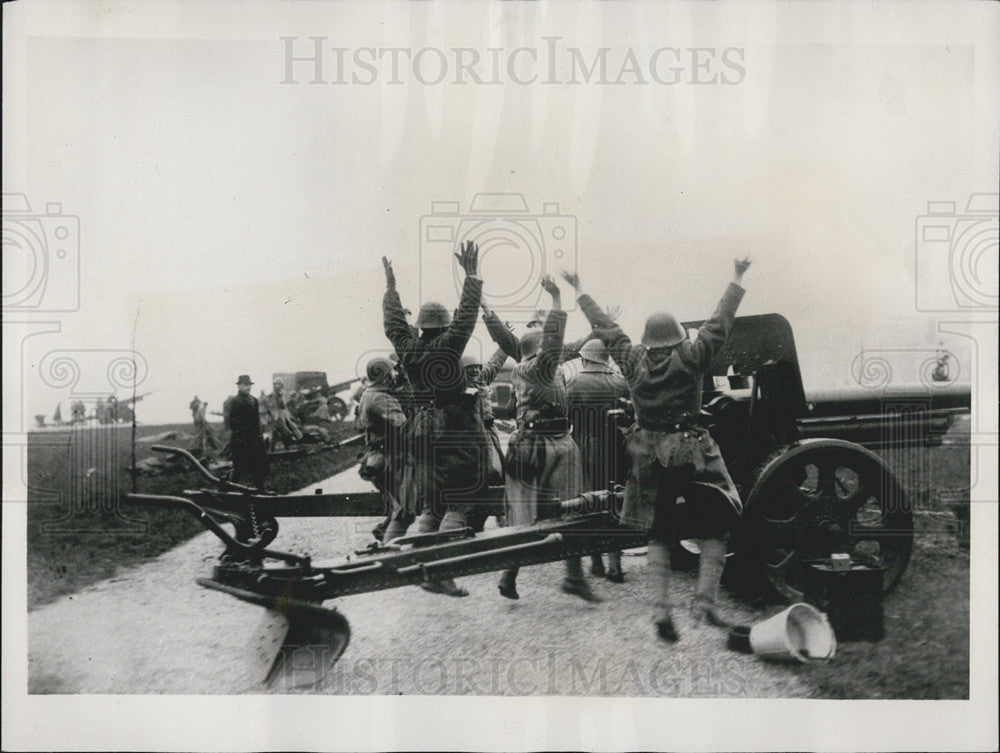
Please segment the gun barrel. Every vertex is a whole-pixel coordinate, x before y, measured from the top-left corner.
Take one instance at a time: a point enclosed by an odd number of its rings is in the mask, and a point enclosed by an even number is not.
[[[357,382],[361,381],[360,377],[330,385],[328,389],[328,394],[333,395],[348,389]]]
[[[917,446],[937,446],[950,427],[955,416],[963,413],[962,409],[895,411],[891,410],[882,414],[804,418],[796,422],[801,438],[822,438],[841,439],[857,443],[871,448]]]
[[[804,417],[809,419],[833,417],[844,418],[883,414],[888,411],[909,409],[929,411],[948,410],[969,413],[971,409],[971,387],[967,382],[939,387],[923,385],[892,385],[882,389],[840,388],[812,391],[807,395],[808,414]]]

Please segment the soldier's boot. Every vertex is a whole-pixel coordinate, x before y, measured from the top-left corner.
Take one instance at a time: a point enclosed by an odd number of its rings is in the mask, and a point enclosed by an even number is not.
[[[717,603],[717,594],[725,563],[727,546],[725,541],[718,539],[703,539],[698,541],[700,550],[698,578],[696,590],[691,609],[692,616],[696,624],[706,623],[719,627],[730,627],[730,623],[719,615]]]
[[[510,599],[515,600],[519,599],[519,595],[516,589],[516,579],[518,572],[518,568],[511,568],[504,571],[498,586],[501,596]]]
[[[647,563],[652,583],[654,606],[653,620],[660,638],[668,642],[676,642],[679,637],[673,623],[671,610],[670,593],[670,583],[671,571],[669,549],[665,543],[651,540],[648,545],[647,554]]]
[[[606,573],[601,554],[591,555],[591,565],[590,570],[591,574],[597,577],[604,577]]]
[[[470,595],[467,590],[457,585],[453,578],[443,578],[424,581],[420,586],[425,590],[432,593],[439,593],[454,597],[462,597]],[[465,515],[464,511],[449,509],[435,529],[443,531],[465,528]],[[429,527],[429,523],[422,516],[418,523],[418,531],[422,532]]]
[[[622,569],[621,556],[621,552],[608,552],[608,567],[606,577],[609,581],[616,583],[624,583],[624,575]]]
[[[603,600],[591,590],[585,578],[582,567],[581,559],[578,557],[573,557],[566,560],[566,576],[562,584],[562,590],[566,593],[577,596],[587,601],[596,603]]]

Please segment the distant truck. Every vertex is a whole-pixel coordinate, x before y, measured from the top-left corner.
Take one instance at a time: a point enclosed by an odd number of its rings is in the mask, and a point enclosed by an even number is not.
[[[349,414],[349,405],[337,394],[347,390],[353,385],[360,381],[358,377],[331,385],[328,382],[326,373],[319,371],[301,371],[292,373],[273,373],[273,379],[282,379],[290,403],[289,408],[293,416],[305,424],[304,418],[312,418],[318,415],[325,418],[324,411],[332,421],[342,421]]]

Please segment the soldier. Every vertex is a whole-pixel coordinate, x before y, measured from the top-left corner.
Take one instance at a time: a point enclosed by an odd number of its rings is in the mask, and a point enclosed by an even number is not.
[[[460,357],[475,327],[483,283],[478,274],[478,246],[467,241],[456,256],[466,275],[458,309],[453,320],[447,308],[438,303],[424,303],[415,322],[420,334],[416,337],[407,322],[390,262],[383,256],[387,287],[383,300],[384,332],[395,348],[412,390],[413,413],[408,434],[408,456],[403,483],[407,490],[406,508],[414,512],[418,503],[422,507],[416,525],[420,533],[464,528],[470,505],[483,497],[488,440],[476,403],[477,392],[467,393]],[[463,597],[469,593],[449,579],[422,583],[425,590]],[[386,533],[395,537],[394,525]]]
[[[542,288],[551,295],[553,304],[541,330],[534,328],[521,337],[519,344],[520,362],[510,375],[517,402],[517,429],[510,438],[506,461],[506,493],[507,523],[511,525],[529,525],[561,514],[560,501],[575,497],[581,492],[583,483],[579,450],[569,433],[568,410],[565,381],[560,369],[566,313],[560,310],[560,291],[550,276],[541,279]],[[562,591],[590,601],[600,601],[586,582],[579,557],[566,559],[566,576],[562,585]],[[520,598],[516,588],[517,567],[503,572],[499,585],[500,595],[512,599]]]
[[[655,624],[660,638],[671,643],[678,639],[671,612],[669,538],[686,525],[700,545],[698,582],[691,609],[694,620],[725,627],[728,623],[717,614],[716,599],[726,555],[726,539],[742,511],[742,502],[715,443],[706,429],[699,425],[704,377],[714,356],[729,336],[739,303],[743,297],[742,278],[751,261],[735,261],[735,275],[710,319],[703,324],[693,342],[673,316],[662,311],[647,318],[641,345],[633,346],[629,338],[588,296],[581,293],[578,275],[564,273],[564,277],[576,290],[581,308],[599,334],[628,381],[636,414],[636,424],[630,429],[626,444],[631,458],[631,471],[626,490],[622,521],[649,530],[648,565],[656,588]],[[676,502],[683,495],[689,519],[681,521]]]
[[[207,409],[208,403],[200,400],[196,395],[188,406],[192,412],[192,416],[195,432],[194,446],[200,453],[203,458],[209,458],[211,453],[219,449],[219,444],[207,420]]]
[[[581,451],[586,490],[605,490],[614,482],[624,483],[626,479],[617,426],[607,412],[619,407],[621,399],[628,395],[628,386],[623,376],[609,366],[610,356],[601,339],[594,338],[586,342],[580,350],[581,370],[567,380],[567,392],[570,422],[573,428],[573,435]],[[592,556],[591,573],[617,583],[624,582],[620,552],[609,552],[608,557],[609,564],[606,572],[600,554]]]
[[[237,383],[238,393],[231,398],[228,421],[231,430],[230,447],[233,465],[232,481],[238,482],[247,477],[251,477],[257,489],[264,490],[268,468],[266,450],[261,432],[260,412],[259,401],[250,394],[253,383],[248,375],[239,375]]]
[[[489,456],[489,470],[488,481],[489,485],[502,485],[504,481],[501,444],[496,430],[491,395],[489,387],[496,375],[507,359],[506,353],[501,347],[494,354],[484,367],[477,356],[470,354],[463,355],[461,362],[468,386],[478,390],[478,407],[489,441],[487,448]],[[473,530],[477,532],[482,530],[489,513],[486,510],[473,510],[470,519]]]
[[[372,533],[384,543],[402,534],[414,519],[413,514],[407,511],[400,500],[399,489],[404,457],[402,450],[402,438],[406,417],[399,402],[392,394],[393,364],[386,358],[377,357],[370,360],[366,367],[368,385],[359,404],[357,427],[365,433],[366,453],[360,467],[359,472],[363,478],[372,482],[382,495],[387,519]],[[390,534],[386,533],[393,521],[397,521]]]
[[[288,402],[284,390],[284,382],[280,377],[273,380],[273,392],[268,402],[267,408],[270,415],[272,442],[273,447],[279,439],[287,450],[303,438],[303,433],[291,415]]]

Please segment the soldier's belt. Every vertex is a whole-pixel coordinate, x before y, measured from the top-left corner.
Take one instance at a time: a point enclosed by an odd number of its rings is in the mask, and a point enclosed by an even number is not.
[[[533,421],[525,422],[522,427],[523,430],[529,431],[540,434],[548,434],[555,435],[564,434],[569,431],[569,424],[568,419],[562,418],[556,419],[538,419]]]

